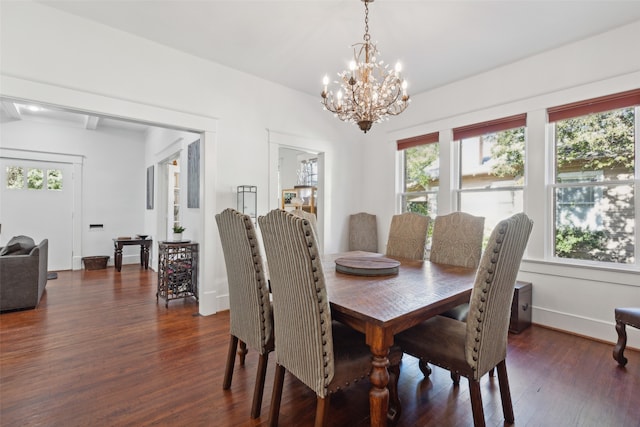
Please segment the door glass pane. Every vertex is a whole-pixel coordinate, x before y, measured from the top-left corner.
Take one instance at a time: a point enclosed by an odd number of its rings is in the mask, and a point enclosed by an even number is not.
[[[63,186],[63,178],[61,170],[47,170],[47,188],[50,190],[62,190]]]
[[[43,188],[44,174],[43,169],[29,169],[27,175],[27,181],[28,189],[32,189],[39,190]]]
[[[7,189],[24,189],[24,172],[22,167],[12,166],[8,166],[6,169],[7,175],[6,173],[7,179]]]

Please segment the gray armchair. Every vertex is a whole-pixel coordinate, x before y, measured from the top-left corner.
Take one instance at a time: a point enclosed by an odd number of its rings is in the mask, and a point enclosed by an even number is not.
[[[0,257],[0,312],[36,308],[45,289],[47,281],[48,255],[48,239],[44,239],[40,244],[31,248],[29,252],[24,254],[7,254]]]

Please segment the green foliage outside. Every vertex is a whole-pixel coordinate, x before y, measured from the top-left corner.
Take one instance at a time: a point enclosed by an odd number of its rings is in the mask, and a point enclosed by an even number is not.
[[[62,170],[48,170],[47,177],[47,188],[50,190],[62,190]]]
[[[583,171],[598,171],[608,169],[622,169],[633,176],[634,164],[634,108],[628,108],[560,121],[556,122],[556,135],[557,167],[559,171],[576,164],[580,164]]]
[[[405,150],[405,192],[421,192],[430,189],[438,180],[437,174],[429,174],[428,171],[439,158],[439,144],[427,144],[409,148]]]
[[[491,174],[500,177],[512,177],[517,178],[519,185],[524,181],[524,173],[525,133],[525,129],[522,127],[489,134],[482,136],[485,142],[493,143],[491,150],[491,156],[494,161],[491,170]]]
[[[555,242],[556,256],[564,258],[596,260],[604,260],[603,254],[606,250],[607,234],[603,231],[592,231],[586,228],[571,226],[564,226],[557,228]]]
[[[30,189],[38,189],[38,190],[43,188],[44,176],[42,169],[29,169],[27,176],[27,188]]]
[[[24,184],[23,180],[24,178],[23,174],[23,170],[21,167],[9,166],[7,169],[7,189],[22,189]]]

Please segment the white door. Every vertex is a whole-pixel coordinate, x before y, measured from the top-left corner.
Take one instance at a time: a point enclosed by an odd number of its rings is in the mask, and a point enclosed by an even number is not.
[[[23,235],[31,237],[38,244],[45,238],[49,240],[48,257],[48,271],[67,270],[72,269],[73,235],[73,165],[68,163],[50,162],[5,158],[0,158],[0,171],[2,177],[0,184],[0,245],[4,246],[14,235]]]

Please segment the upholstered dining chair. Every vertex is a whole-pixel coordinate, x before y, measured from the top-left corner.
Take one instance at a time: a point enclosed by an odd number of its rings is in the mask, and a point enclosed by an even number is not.
[[[396,340],[404,352],[466,377],[469,383],[473,416],[475,426],[484,426],[485,422],[480,387],[480,378],[492,368],[497,367],[504,418],[509,423],[515,422],[508,381],[506,364],[507,340],[511,304],[517,275],[521,261],[532,227],[532,221],[522,212],[502,221],[494,228],[480,262],[470,300],[470,307],[467,323],[441,316],[436,316],[397,335]]]
[[[391,256],[419,260],[424,260],[425,248],[429,223],[429,217],[411,212],[406,212],[401,214],[392,216],[386,251],[386,255]]]
[[[240,364],[243,365],[247,346],[259,353],[259,359],[250,418],[258,418],[260,414],[269,353],[274,350],[273,319],[268,284],[255,228],[250,217],[232,209],[226,209],[216,216],[226,266],[229,288],[230,322],[230,340],[223,384],[223,390],[231,388],[237,346],[240,340]]]
[[[317,230],[317,219],[316,214],[305,211],[300,207],[302,206],[297,206],[294,210],[290,211],[292,214],[301,218],[306,219],[308,220],[312,227],[312,228],[316,234],[316,237],[318,237]]]
[[[477,268],[481,258],[485,218],[462,212],[453,212],[449,214],[437,216],[434,221],[429,261],[437,263],[460,266],[471,268]],[[441,314],[448,317],[462,321],[466,321],[470,304],[466,303],[457,306]],[[419,361],[419,367],[425,376],[430,375],[431,371],[425,361]],[[459,382],[459,376],[452,372],[452,378],[455,383]]]
[[[369,376],[372,367],[370,350],[365,343],[365,336],[332,319],[321,261],[315,236],[309,221],[281,210],[274,210],[258,219],[269,267],[271,287],[273,295],[273,304],[276,347],[276,368],[269,421],[269,426],[276,426],[278,422],[285,371],[291,373],[317,394],[315,426],[326,425],[330,394]],[[397,349],[397,359],[390,355],[389,360],[397,366],[402,353]],[[397,380],[397,376],[390,375],[390,381]],[[390,390],[398,385],[389,383]]]
[[[354,214],[350,215],[349,220],[349,251],[357,251],[378,252],[377,216],[375,215],[363,212]]]

